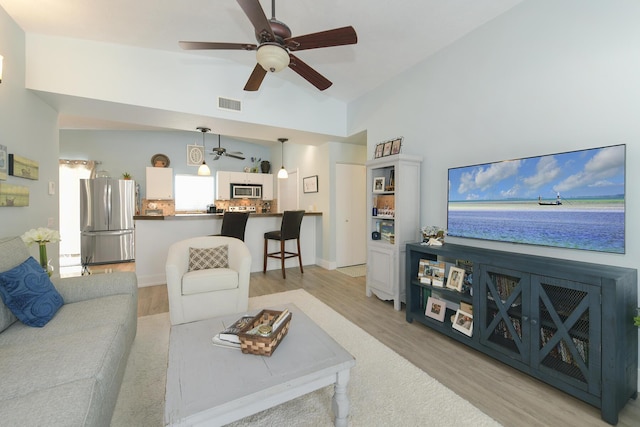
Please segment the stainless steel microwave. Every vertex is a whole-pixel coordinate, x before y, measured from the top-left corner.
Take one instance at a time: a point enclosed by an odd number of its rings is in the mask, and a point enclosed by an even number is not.
[[[250,199],[262,199],[262,185],[256,184],[231,184],[231,199],[243,199],[245,198]]]

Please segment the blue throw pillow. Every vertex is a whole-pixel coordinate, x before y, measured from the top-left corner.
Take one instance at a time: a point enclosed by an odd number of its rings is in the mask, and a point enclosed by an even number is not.
[[[0,273],[0,295],[5,304],[20,321],[29,326],[42,327],[50,321],[64,302],[61,296],[57,291],[50,280],[48,275],[33,257],[29,257],[26,261],[10,270]]]

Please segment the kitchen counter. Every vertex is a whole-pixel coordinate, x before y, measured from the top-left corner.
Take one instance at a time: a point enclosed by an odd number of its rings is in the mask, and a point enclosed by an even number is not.
[[[165,264],[169,246],[178,241],[193,237],[220,234],[223,214],[190,213],[169,216],[155,215],[135,215],[135,250],[136,270],[139,286],[148,286],[166,283]],[[280,229],[282,213],[250,213],[245,232],[245,241],[252,256],[251,272],[263,271],[264,232]],[[316,265],[317,242],[322,242],[322,212],[306,212],[301,227],[301,249],[303,265]],[[267,270],[280,269],[280,260],[268,258]],[[296,258],[286,259],[286,268],[298,266]],[[296,241],[286,241],[286,251],[295,249]],[[278,244],[270,242],[269,251],[272,252],[278,249]]]
[[[134,216],[134,220],[173,220],[196,219],[222,219],[223,213],[185,213],[183,214],[178,214],[165,216],[159,215],[138,215]],[[249,218],[274,217],[282,217],[282,213],[251,213]],[[305,212],[305,216],[321,216],[322,212]]]

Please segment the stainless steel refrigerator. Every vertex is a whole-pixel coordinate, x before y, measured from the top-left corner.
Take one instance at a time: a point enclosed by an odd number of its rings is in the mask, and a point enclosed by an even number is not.
[[[133,218],[135,211],[135,184],[133,180],[122,180],[106,178],[80,179],[80,210],[81,244],[81,261],[83,265],[88,265],[134,261],[134,223]]]

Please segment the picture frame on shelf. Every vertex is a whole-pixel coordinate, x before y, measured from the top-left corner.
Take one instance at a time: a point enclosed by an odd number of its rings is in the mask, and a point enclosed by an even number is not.
[[[376,193],[381,193],[385,191],[385,177],[374,177],[373,184],[373,192]]]
[[[389,156],[391,154],[392,146],[393,141],[388,141],[384,143],[383,153],[383,157]]]
[[[384,143],[380,143],[376,145],[374,157],[375,159],[383,157],[383,155]]]
[[[303,192],[306,193],[317,193],[318,191],[318,175],[313,175],[315,176],[304,177],[303,180]]]
[[[402,137],[401,137],[392,141],[391,155],[399,154],[401,149],[402,139]]]
[[[425,312],[425,316],[432,318],[441,322],[444,322],[445,313],[446,313],[446,302],[434,297],[429,297],[427,301]]]
[[[464,269],[452,266],[450,266],[448,278],[446,283],[446,287],[448,288],[457,290],[459,292],[462,290],[465,274],[466,273]]]
[[[462,310],[458,309],[456,312],[454,320],[452,324],[452,328],[470,337],[472,336],[473,330],[473,315]]]

